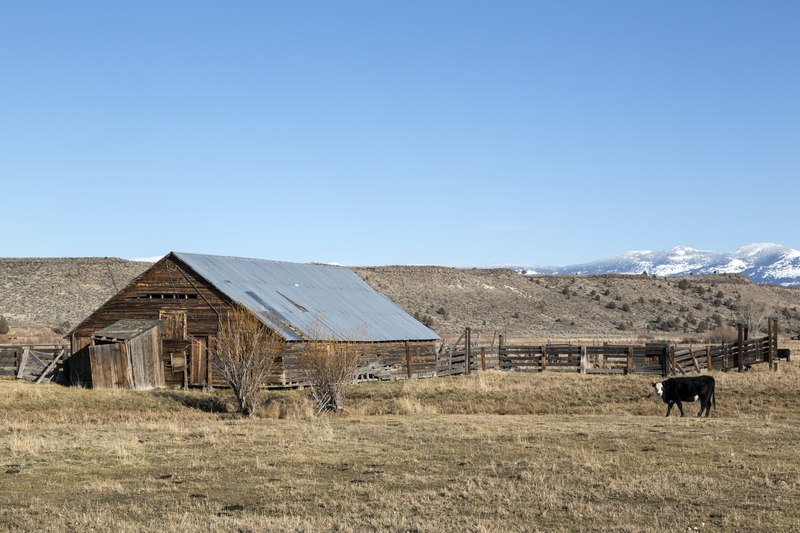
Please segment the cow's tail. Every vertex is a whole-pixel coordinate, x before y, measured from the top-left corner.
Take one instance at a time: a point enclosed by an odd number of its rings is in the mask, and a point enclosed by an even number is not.
[[[712,388],[712,393],[711,398],[713,407],[716,412],[716,403],[715,399],[716,395],[715,390],[715,386],[713,390]]]

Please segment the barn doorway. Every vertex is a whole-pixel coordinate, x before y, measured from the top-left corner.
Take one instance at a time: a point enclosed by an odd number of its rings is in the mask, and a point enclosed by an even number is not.
[[[190,363],[190,376],[189,380],[191,385],[208,385],[208,337],[194,337],[192,341]]]

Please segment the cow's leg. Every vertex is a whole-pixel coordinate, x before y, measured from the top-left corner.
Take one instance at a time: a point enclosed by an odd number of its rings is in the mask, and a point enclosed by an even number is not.
[[[700,403],[701,405],[700,410],[697,415],[697,417],[701,417],[705,408],[706,412],[707,410],[707,401],[703,398],[700,399]]]
[[[669,402],[668,403],[668,407],[666,415],[668,418],[669,416],[673,406],[673,402],[671,401]]]
[[[683,417],[685,416],[681,401],[677,401],[679,402],[676,402],[680,412],[680,416]]]

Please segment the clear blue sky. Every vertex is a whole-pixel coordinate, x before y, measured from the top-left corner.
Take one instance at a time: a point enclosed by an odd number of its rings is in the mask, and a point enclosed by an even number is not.
[[[724,252],[750,242],[774,242],[800,249],[800,1],[547,2],[385,1],[307,2],[4,2],[0,10],[0,177],[3,212],[0,256],[155,256],[173,250],[297,261],[328,261],[346,264],[572,264],[636,249],[665,249],[679,244]]]

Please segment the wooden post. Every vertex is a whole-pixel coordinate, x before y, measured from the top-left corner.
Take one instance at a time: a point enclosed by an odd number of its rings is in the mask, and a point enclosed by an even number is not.
[[[507,368],[507,364],[504,360],[505,352],[505,336],[501,333],[498,337],[498,365],[501,370]]]
[[[627,346],[627,358],[626,373],[630,375],[634,373],[634,351],[633,346]]]
[[[486,351],[485,347],[481,347],[480,349],[481,359],[481,369],[482,371],[486,371]]]
[[[407,339],[404,344],[405,349],[406,363],[406,369],[407,379],[411,379],[412,373],[411,357],[409,341]]]
[[[707,370],[709,371],[713,370],[712,351],[711,346],[707,344],[706,349],[706,360]]]
[[[738,340],[738,371],[743,373],[744,367],[744,351],[745,329],[742,323],[737,324]]]
[[[674,376],[676,367],[675,362],[675,347],[671,342],[668,346],[668,359],[669,375]]]
[[[730,368],[729,356],[729,352],[725,342],[723,340],[721,344],[722,356],[723,354],[722,361],[722,371],[726,371]]]
[[[471,356],[471,328],[467,327],[465,330],[465,359],[464,363],[465,367],[465,373],[470,375],[471,371],[471,366],[470,362]]]
[[[544,372],[547,368],[547,346],[545,345],[541,345],[540,350],[541,350],[541,354],[540,371]]]
[[[21,379],[25,369],[29,355],[29,348],[25,347],[23,351],[22,357],[19,363],[16,378]]]
[[[206,379],[207,383],[207,387],[209,390],[213,389],[213,350],[216,349],[216,336],[208,336],[206,346],[207,362],[206,360],[207,366],[207,375]]]
[[[777,319],[770,318],[768,321],[768,342],[769,346],[768,351],[768,362],[770,370],[777,370],[777,366],[775,363],[775,358],[777,343]]]
[[[580,345],[580,373],[585,375],[588,361],[587,360],[587,351],[585,345]]]

